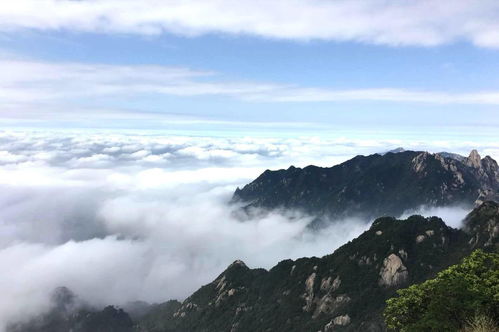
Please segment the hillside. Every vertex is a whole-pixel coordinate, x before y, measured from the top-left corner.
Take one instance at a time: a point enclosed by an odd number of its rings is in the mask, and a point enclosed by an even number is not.
[[[499,234],[499,204],[492,202],[485,202],[469,214],[465,222],[467,232],[448,227],[442,220],[436,217],[428,218],[413,216],[405,220],[386,217],[377,219],[370,229],[354,240],[337,249],[333,254],[320,258],[314,257],[283,261],[268,271],[261,269],[250,269],[242,261],[236,261],[211,283],[204,286],[184,301],[175,312],[162,315],[154,314],[157,320],[161,322],[161,328],[152,327],[139,321],[136,329],[143,332],[168,331],[238,332],[249,331],[384,331],[384,326],[381,314],[386,300],[394,295],[397,289],[434,277],[436,273],[466,257],[473,249],[496,250]],[[487,240],[476,242],[477,238]],[[150,322],[147,317],[143,320]]]

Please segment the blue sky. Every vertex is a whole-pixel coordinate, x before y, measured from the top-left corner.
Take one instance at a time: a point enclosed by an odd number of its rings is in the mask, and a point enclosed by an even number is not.
[[[499,6],[490,1],[450,1],[398,2],[370,0],[364,2],[287,0],[273,3],[241,1],[166,1],[158,3],[151,0],[140,2],[107,0],[85,1],[22,0],[17,4],[0,4],[0,62],[6,77],[0,80],[0,123],[3,127],[140,129],[190,133],[238,133],[272,135],[320,135],[339,134],[363,136],[423,136],[435,138],[497,140],[499,96],[499,27],[493,18],[499,13]]]

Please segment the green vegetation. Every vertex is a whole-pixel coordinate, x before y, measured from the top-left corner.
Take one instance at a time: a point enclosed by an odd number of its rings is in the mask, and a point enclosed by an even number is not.
[[[388,300],[384,313],[386,324],[389,329],[403,332],[418,331],[457,331],[462,328],[466,331],[491,331],[490,326],[496,326],[499,321],[499,253],[487,253],[481,250],[476,250],[460,264],[452,266],[438,274],[436,278],[398,291],[399,296]]]

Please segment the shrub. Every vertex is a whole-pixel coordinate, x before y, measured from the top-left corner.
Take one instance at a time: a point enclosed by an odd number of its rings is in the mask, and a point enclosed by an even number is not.
[[[385,321],[388,329],[404,332],[417,331],[457,331],[465,327],[470,318],[477,314],[489,313],[493,324],[497,325],[499,314],[499,253],[486,253],[480,250],[476,250],[460,264],[452,266],[438,274],[436,278],[397,291],[399,296],[388,300],[384,313]]]

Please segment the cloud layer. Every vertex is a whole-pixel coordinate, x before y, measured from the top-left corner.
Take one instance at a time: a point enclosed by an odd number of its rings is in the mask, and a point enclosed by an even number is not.
[[[442,142],[413,143],[398,141],[375,141],[313,138],[287,139],[203,137],[113,134],[109,133],[81,133],[1,132],[0,137],[0,272],[0,327],[10,320],[38,312],[48,307],[48,294],[54,288],[63,285],[69,287],[84,300],[94,305],[121,304],[137,299],[155,302],[173,298],[182,299],[203,284],[210,281],[235,259],[243,259],[249,266],[269,268],[282,259],[327,254],[368,227],[365,220],[341,220],[318,234],[309,232],[306,227],[311,218],[296,211],[275,212],[251,221],[241,222],[234,218],[227,203],[235,187],[249,182],[267,168],[271,169],[312,164],[328,166],[341,162],[359,153],[366,154],[390,149],[399,145],[418,149],[462,151]],[[448,211],[454,222],[458,222],[465,211],[454,210]],[[475,146],[484,154],[496,151],[493,146]]]
[[[246,102],[263,103],[332,102],[357,102],[361,101],[395,103],[421,103],[437,105],[467,104],[474,105],[499,105],[499,91],[485,91],[454,93],[447,92],[410,90],[398,88],[345,89],[339,90],[326,87],[313,87],[279,84],[268,82],[250,82],[227,80],[223,75],[206,71],[200,71],[187,68],[152,65],[115,65],[72,63],[56,63],[22,60],[9,60],[0,58],[0,70],[3,74],[0,78],[0,118],[11,121],[29,119],[37,121],[52,120],[70,120],[83,122],[89,119],[95,122],[101,119],[107,119],[109,125],[112,119],[150,121],[172,118],[171,115],[158,112],[154,113],[147,109],[151,98],[164,96],[185,97],[207,96],[216,97],[227,97]],[[125,106],[135,100],[144,105],[138,110],[120,110],[126,100]],[[177,114],[177,120],[190,120],[187,115],[181,116]],[[164,108],[169,109],[167,103]]]
[[[431,46],[464,40],[483,47],[499,47],[499,24],[497,20],[499,5],[495,0],[463,0],[385,1],[381,0],[353,1],[346,0],[330,1],[313,0],[309,1],[297,0],[258,1],[240,0],[236,1],[218,0],[159,1],[155,0],[89,0],[81,1],[59,0],[22,0],[3,4],[0,8],[0,30],[7,31],[22,29],[55,30],[114,33],[127,33],[151,35],[167,32],[182,35],[193,36],[210,33],[243,34],[269,38],[300,40],[318,39],[322,40],[351,41],[374,44],[395,45],[414,45]]]

